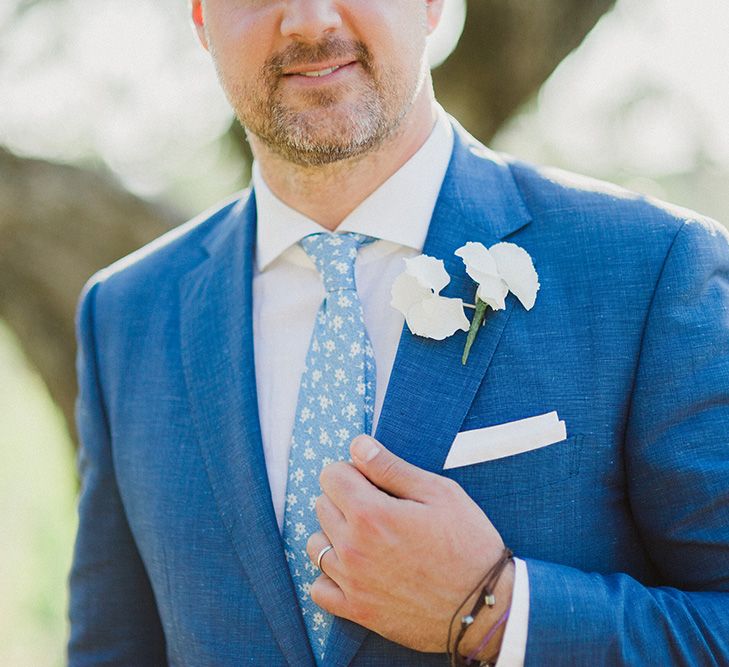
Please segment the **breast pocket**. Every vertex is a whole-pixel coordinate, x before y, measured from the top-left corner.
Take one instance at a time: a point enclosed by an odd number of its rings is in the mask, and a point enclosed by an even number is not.
[[[557,443],[509,456],[443,471],[442,474],[458,482],[476,502],[497,497],[501,498],[517,494],[529,493],[541,488],[566,482],[578,475],[579,470],[583,438],[582,434],[575,434]]]

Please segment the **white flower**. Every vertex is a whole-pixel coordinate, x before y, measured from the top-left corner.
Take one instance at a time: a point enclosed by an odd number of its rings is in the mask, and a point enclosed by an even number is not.
[[[426,255],[421,255],[410,259],[405,259],[406,269],[395,281],[392,287],[392,298],[391,305],[404,315],[409,328],[413,334],[438,340],[442,340],[454,334],[457,330],[468,331],[470,323],[463,310],[463,303],[461,299],[443,297],[438,294],[451,280],[445,269],[443,261]]]
[[[500,242],[488,249],[480,243],[469,242],[454,253],[464,261],[468,275],[478,284],[477,297],[495,310],[505,309],[505,299],[509,291],[515,294],[527,311],[533,307],[540,286],[537,274],[530,256],[524,249],[512,243]]]

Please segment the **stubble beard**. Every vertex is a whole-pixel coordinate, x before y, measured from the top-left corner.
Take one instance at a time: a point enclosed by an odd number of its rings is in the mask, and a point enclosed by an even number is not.
[[[322,166],[363,156],[376,150],[395,133],[413,105],[421,80],[396,69],[386,72],[376,70],[370,52],[364,44],[335,38],[317,45],[293,44],[267,61],[259,78],[251,89],[228,87],[228,96],[242,125],[281,158],[301,166]],[[323,89],[302,94],[304,102],[301,109],[294,108],[285,102],[281,85],[284,69],[292,66],[341,58],[356,60],[364,75],[353,84],[338,84],[330,90]],[[411,79],[409,87],[401,85]],[[344,97],[353,101],[343,104]]]

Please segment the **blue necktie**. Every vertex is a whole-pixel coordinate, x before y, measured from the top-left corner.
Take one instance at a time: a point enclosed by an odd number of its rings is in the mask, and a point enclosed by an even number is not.
[[[326,294],[316,317],[305,368],[301,378],[289,463],[283,534],[287,560],[295,586],[310,642],[318,665],[323,665],[325,646],[333,618],[312,601],[309,592],[311,585],[320,573],[306,554],[306,544],[310,535],[320,529],[315,512],[315,501],[320,494],[319,475],[323,467],[333,462],[348,459],[350,441],[360,433],[371,434],[376,380],[373,350],[365,329],[362,306],[356,290],[354,266],[359,248],[375,239],[356,233],[320,233],[306,237],[299,242],[321,273]]]

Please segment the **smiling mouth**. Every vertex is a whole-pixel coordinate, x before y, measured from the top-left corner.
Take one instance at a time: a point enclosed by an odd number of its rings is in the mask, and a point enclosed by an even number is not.
[[[322,67],[319,69],[307,69],[303,68],[293,71],[284,72],[284,76],[288,77],[297,76],[301,76],[309,78],[320,78],[328,76],[341,69],[347,67],[356,63],[356,61],[352,61],[339,64]]]
[[[299,72],[298,75],[315,78],[320,77],[326,76],[340,69],[343,66],[335,66],[324,69],[315,71],[307,72]]]

